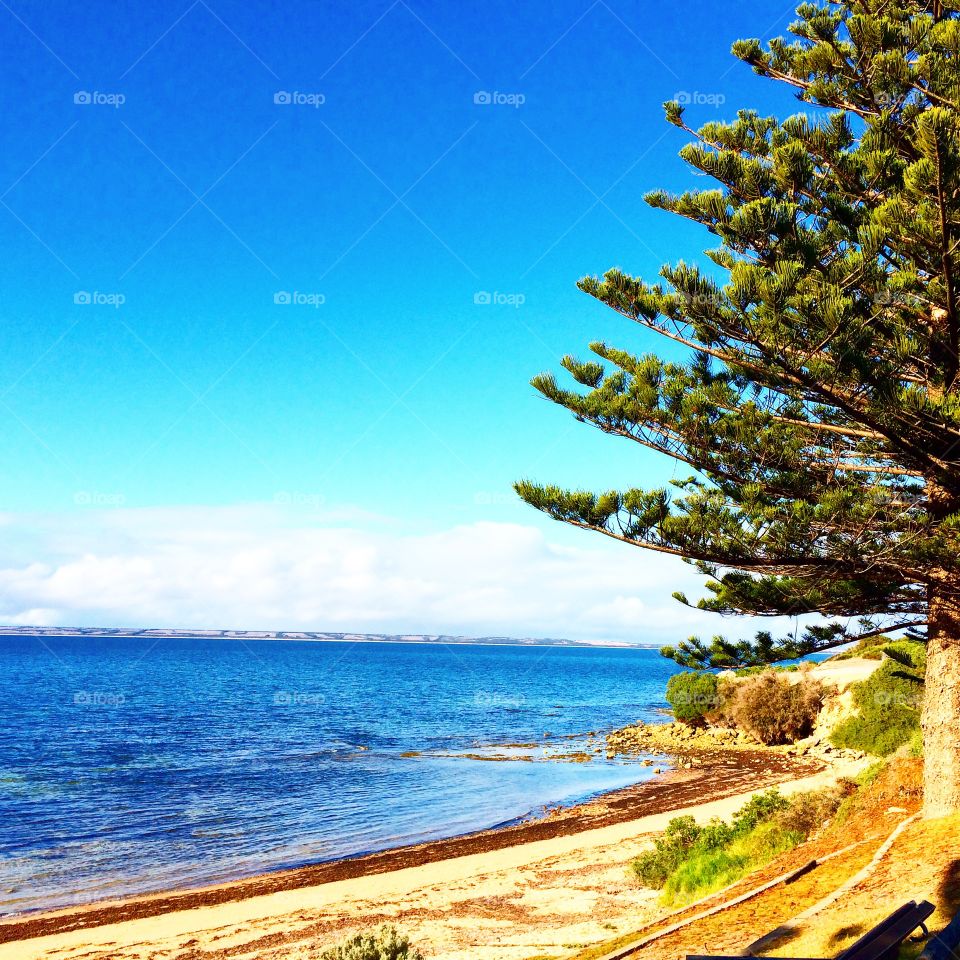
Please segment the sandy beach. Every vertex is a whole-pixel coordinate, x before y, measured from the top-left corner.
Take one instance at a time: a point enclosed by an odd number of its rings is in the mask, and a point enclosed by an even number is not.
[[[462,960],[479,957],[512,960],[569,951],[635,927],[659,914],[655,894],[634,884],[626,866],[674,816],[688,812],[701,821],[730,815],[755,791],[778,782],[785,793],[814,788],[860,769],[857,763],[823,765],[762,752],[739,751],[727,760],[694,770],[675,770],[653,782],[624,790],[542,819],[492,831],[191,891],[181,891],[11,919],[0,923],[0,958],[79,960],[190,958],[310,958],[346,934],[386,921],[409,932],[428,956]]]

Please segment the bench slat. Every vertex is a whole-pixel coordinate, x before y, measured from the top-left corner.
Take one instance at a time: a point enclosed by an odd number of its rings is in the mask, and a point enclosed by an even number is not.
[[[895,949],[935,911],[935,907],[925,900],[918,904],[911,900],[865,934],[852,945],[836,956],[835,960],[882,960]]]

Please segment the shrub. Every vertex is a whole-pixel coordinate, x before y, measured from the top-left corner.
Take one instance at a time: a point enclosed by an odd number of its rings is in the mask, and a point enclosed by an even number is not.
[[[675,718],[680,721],[692,724],[701,722],[706,714],[713,712],[718,707],[718,681],[716,675],[704,672],[685,672],[672,675],[667,682],[666,698],[672,709]]]
[[[921,666],[921,662],[925,664],[926,650],[924,645],[916,641],[902,639],[898,640],[892,640],[884,636],[879,636],[862,640],[848,649],[834,655],[831,660],[841,660],[857,658],[880,660],[885,653],[889,656],[896,656],[890,651],[904,651],[914,660],[914,666]],[[920,658],[920,662],[913,658]]]
[[[909,668],[924,673],[926,669],[927,651],[926,647],[923,643],[907,640],[898,640],[885,645],[882,652],[889,658]]]
[[[319,954],[318,960],[423,960],[422,954],[411,945],[407,936],[399,933],[396,929],[387,924],[374,931],[362,932]]]
[[[778,818],[760,825],[733,846],[732,853],[746,858],[750,863],[758,866],[766,863],[782,853],[792,849],[811,835],[798,829],[784,830]]]
[[[749,866],[749,859],[743,855],[735,855],[726,849],[701,851],[678,867],[667,880],[663,888],[663,901],[669,905],[692,901],[697,895],[723,888],[743,876]]]
[[[878,660],[882,658],[883,648],[890,642],[888,638],[882,636],[862,640],[842,652],[835,654],[829,659],[835,661],[858,658]]]
[[[787,835],[798,835],[805,839],[817,833],[826,823],[834,817],[846,797],[854,793],[857,785],[853,781],[841,780],[835,787],[818,791],[812,791],[796,795],[785,808],[778,812],[772,821],[772,825],[778,830]]]
[[[841,721],[833,730],[830,739],[834,746],[856,749],[879,756],[887,756],[903,745],[915,740],[919,730],[923,693],[923,677],[925,670],[925,648],[920,644],[907,641],[902,641],[887,646],[888,656],[869,678],[853,686],[853,701],[858,713]]]
[[[790,807],[790,801],[783,797],[775,787],[764,792],[753,795],[744,806],[734,814],[733,821],[734,832],[738,836],[743,836],[778,813]]]
[[[714,865],[708,868],[711,874],[732,869],[732,865],[721,858],[711,856],[724,850],[790,804],[774,789],[755,795],[733,816],[730,825],[715,817],[701,828],[692,816],[674,818],[670,821],[664,834],[656,840],[654,849],[643,853],[631,864],[634,872],[643,885],[656,889],[664,888],[670,879],[688,863],[709,860]],[[702,865],[687,868],[685,885],[698,870],[708,869]]]
[[[775,789],[754,796],[726,823],[716,819],[700,828],[691,817],[675,818],[671,822],[666,833],[656,842],[655,849],[644,854],[633,863],[634,872],[645,885],[663,890],[663,901],[668,905],[683,904],[733,883],[750,870],[761,866],[815,834],[836,812],[845,793],[854,788],[852,784],[846,788],[799,795],[789,800],[781,796]]]
[[[727,719],[748,732],[761,742],[768,745],[790,743],[809,735],[812,731],[823,700],[824,693],[823,686],[819,681],[806,677],[795,683],[771,671],[738,682],[725,684],[721,692],[722,712]]]
[[[680,866],[698,840],[702,830],[691,815],[671,819],[663,835],[655,840],[655,850],[646,851],[634,860],[631,868],[643,885],[655,889],[662,888],[670,874]]]

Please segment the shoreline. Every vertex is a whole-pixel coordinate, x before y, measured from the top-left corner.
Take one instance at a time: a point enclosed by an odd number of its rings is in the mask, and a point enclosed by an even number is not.
[[[823,773],[828,765],[809,759],[801,759],[765,749],[741,750],[713,750],[693,769],[676,768],[641,783],[607,792],[574,806],[559,808],[543,816],[456,836],[289,869],[261,873],[246,878],[192,888],[176,888],[48,911],[33,911],[0,918],[0,945],[151,918],[175,912],[202,910],[261,897],[396,872],[562,838],[693,807]]]

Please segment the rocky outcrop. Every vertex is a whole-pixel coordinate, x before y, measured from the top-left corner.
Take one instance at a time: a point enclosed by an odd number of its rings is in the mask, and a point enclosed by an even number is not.
[[[859,751],[834,748],[828,741],[829,728],[793,744],[773,747],[765,746],[742,730],[714,726],[694,727],[678,722],[661,724],[638,724],[611,732],[606,739],[606,752],[608,759],[620,754],[666,754],[679,759],[676,765],[686,768],[699,765],[717,752],[742,751],[767,751],[783,755],[831,762],[862,759],[865,755]]]
[[[829,741],[830,734],[837,724],[854,712],[851,685],[865,679],[879,666],[880,660],[852,659],[837,661],[827,661],[816,666],[781,674],[792,682],[798,682],[805,677],[819,680],[824,684],[826,695],[811,736],[792,744],[773,747],[765,746],[744,730],[710,724],[694,726],[675,721],[655,724],[640,723],[614,731],[606,737],[606,754],[611,758],[619,754],[667,754],[677,759],[677,766],[697,766],[705,757],[718,751],[767,751],[826,762],[864,759],[860,751],[834,748]],[[719,674],[725,679],[736,682],[741,680],[731,671]]]
[[[607,736],[607,755],[646,753],[667,753],[722,749],[756,749],[757,743],[744,732],[734,729],[714,727],[695,727],[679,722],[659,724],[642,723],[614,731]]]

